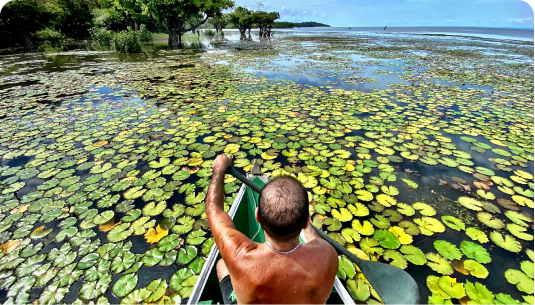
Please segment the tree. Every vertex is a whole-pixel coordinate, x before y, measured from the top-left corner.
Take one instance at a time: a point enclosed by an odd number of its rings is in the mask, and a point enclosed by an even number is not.
[[[142,5],[141,1],[137,0],[111,0],[114,8],[122,15],[126,23],[127,27],[133,30],[139,30],[140,24],[139,20],[142,15]]]
[[[210,22],[214,27],[216,31],[216,33],[222,32],[222,30],[229,22],[228,17],[229,16],[225,14],[221,14],[215,16],[210,19]]]
[[[239,30],[241,34],[241,35],[245,35],[246,31],[251,29],[252,26],[255,22],[253,14],[250,10],[242,6],[240,6],[235,9],[235,11],[228,14],[228,18],[230,22],[231,23],[235,25]]]
[[[174,49],[183,47],[181,39],[183,34],[189,31],[195,31],[199,26],[203,24],[211,17],[217,16],[223,10],[232,8],[235,3],[231,0],[141,0],[143,11],[148,14],[153,18],[166,25],[169,36],[169,46]],[[199,21],[194,21],[197,17]]]
[[[93,3],[87,0],[57,0],[53,1],[47,1],[49,11],[54,11],[57,17],[55,21],[55,28],[60,30],[60,32],[72,38],[79,39],[86,39],[89,35],[89,30],[93,25],[93,16],[91,13],[91,9],[99,4]],[[55,7],[51,7],[53,3]]]
[[[275,21],[276,20],[280,18],[280,16],[278,12],[273,12],[257,11],[253,13],[253,18],[254,22],[259,28],[259,36],[262,37],[267,37],[271,36],[271,30]]]
[[[31,34],[39,30],[51,25],[55,17],[52,13],[48,11],[44,2],[37,0],[14,0],[9,2],[2,8],[0,16],[1,33],[1,37],[8,37],[10,41],[6,42],[1,42],[11,46],[15,44],[23,44],[29,52],[35,52],[36,46],[32,38]]]

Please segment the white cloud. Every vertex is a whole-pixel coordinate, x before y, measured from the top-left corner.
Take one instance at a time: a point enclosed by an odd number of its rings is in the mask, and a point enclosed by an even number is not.
[[[311,15],[315,16],[316,12],[315,10],[314,13]]]
[[[533,24],[533,17],[528,17],[530,18],[511,18],[506,21],[509,23],[513,23],[511,22],[518,23],[525,23],[532,22]]]
[[[284,6],[282,6],[281,10],[280,8],[281,11],[284,10]]]
[[[389,18],[387,18],[382,22],[385,23],[389,21]]]
[[[302,12],[303,14],[308,12],[306,10]]]

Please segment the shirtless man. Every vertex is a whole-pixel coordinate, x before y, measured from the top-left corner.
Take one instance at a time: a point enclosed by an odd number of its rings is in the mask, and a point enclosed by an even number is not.
[[[254,242],[236,229],[232,220],[224,210],[224,193],[223,182],[226,169],[231,163],[231,158],[220,154],[213,163],[213,174],[206,202],[206,212],[208,223],[222,257],[216,268],[225,303],[285,303],[325,303],[330,295],[338,268],[338,258],[335,249],[318,235],[311,226],[308,208],[308,196],[304,187],[292,177],[283,177],[272,180],[263,188],[259,201],[259,206],[256,210],[256,219],[264,228],[266,243],[262,244]],[[303,228],[307,243],[299,244],[299,234]]]

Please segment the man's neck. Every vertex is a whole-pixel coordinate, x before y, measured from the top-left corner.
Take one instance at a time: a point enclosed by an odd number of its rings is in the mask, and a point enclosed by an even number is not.
[[[267,234],[265,234],[265,238],[267,243],[268,243],[276,250],[282,252],[290,251],[294,249],[299,243],[299,236],[297,236],[291,240],[282,242],[283,241],[278,241],[271,237]]]

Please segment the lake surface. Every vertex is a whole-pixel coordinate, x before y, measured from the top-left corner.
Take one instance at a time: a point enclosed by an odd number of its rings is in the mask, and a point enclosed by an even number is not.
[[[534,29],[502,28],[467,27],[393,27],[387,26],[386,29],[383,27],[342,27],[320,28],[302,28],[292,29],[289,31],[333,32],[360,33],[406,34],[437,35],[444,35],[467,36],[485,38],[518,40],[534,42]]]
[[[3,250],[0,259],[0,303],[103,302],[186,302],[213,241],[205,220],[204,201],[211,174],[211,162],[218,153],[233,153],[234,166],[245,172],[256,158],[268,176],[295,175],[309,191],[314,224],[357,255],[402,267],[418,282],[421,302],[498,302],[533,301],[533,235],[533,38],[533,31],[506,29],[431,28],[386,28],[308,28],[276,31],[273,38],[261,39],[253,32],[243,40],[237,31],[227,30],[224,36],[187,41],[186,50],[174,51],[159,45],[144,45],[145,53],[124,55],[106,51],[77,51],[49,54],[0,55],[0,240]],[[358,302],[378,303],[378,296],[367,286],[363,276],[348,264],[339,273]],[[225,186],[227,209],[240,185],[229,177]],[[471,285],[477,282],[478,297]]]

